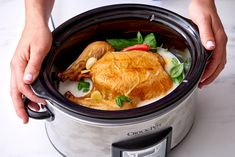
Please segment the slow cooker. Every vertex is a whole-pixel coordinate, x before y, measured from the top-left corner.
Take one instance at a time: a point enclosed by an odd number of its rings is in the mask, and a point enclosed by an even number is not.
[[[67,21],[53,31],[53,43],[50,51],[43,62],[38,79],[32,84],[32,88],[35,94],[40,97],[46,99],[47,103],[42,112],[33,110],[29,108],[26,101],[25,105],[29,117],[37,119],[46,119],[45,124],[46,131],[49,139],[55,148],[61,155],[72,157],[76,156],[81,157],[143,157],[147,156],[156,157],[166,157],[169,151],[182,141],[189,131],[193,124],[195,112],[195,97],[198,83],[206,65],[210,53],[205,50],[201,43],[197,27],[189,20],[173,12],[159,7],[139,4],[119,4],[94,9],[79,15]],[[122,38],[134,36],[138,31],[144,33],[148,33],[152,32],[156,34],[158,45],[162,45],[176,55],[179,59],[188,63],[185,79],[174,91],[159,100],[142,107],[128,110],[116,111],[106,111],[87,108],[73,103],[69,101],[62,95],[58,91],[58,81],[56,78],[58,72],[65,70],[77,57],[88,43],[97,40],[104,40],[108,38]]]

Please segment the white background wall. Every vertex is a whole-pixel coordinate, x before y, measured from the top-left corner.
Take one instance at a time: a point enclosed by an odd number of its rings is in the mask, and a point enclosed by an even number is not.
[[[186,139],[177,147],[171,152],[170,157],[209,157],[234,156],[235,152],[235,138],[234,134],[235,130],[235,69],[235,55],[234,51],[235,47],[235,23],[234,12],[235,0],[216,0],[217,7],[229,39],[227,47],[227,64],[224,70],[214,83],[199,92],[197,112],[195,124]],[[10,69],[9,64],[20,36],[24,23],[24,6],[23,1],[17,0],[0,0],[0,157],[56,157],[60,155],[53,149],[46,136],[43,121],[30,120],[29,125],[23,125],[20,119],[16,115],[11,100],[9,92],[10,80]],[[53,12],[54,19],[57,25],[76,14],[98,6],[102,6],[101,1],[95,0],[86,1],[68,0],[57,0]],[[155,3],[161,6],[174,11],[182,15],[187,17],[187,6],[190,0],[165,0],[162,2],[147,0],[143,1],[138,0],[130,2],[142,2],[151,4]],[[107,4],[118,1],[111,0],[109,1],[102,1]],[[117,2],[125,2],[127,1],[121,0]]]

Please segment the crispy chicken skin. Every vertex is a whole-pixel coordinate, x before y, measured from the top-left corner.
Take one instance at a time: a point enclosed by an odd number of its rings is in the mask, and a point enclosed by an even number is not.
[[[164,61],[160,55],[156,53],[146,52],[147,51],[132,50],[134,51],[120,52],[111,52],[106,54],[92,66],[90,74],[91,74],[93,83],[96,90],[99,90],[105,99],[112,99],[118,95],[123,95],[127,96],[133,100],[138,101],[137,99],[144,100],[163,95],[171,88],[173,84],[171,79],[165,71],[163,67]]]
[[[63,72],[58,74],[58,78],[62,81],[69,80],[73,81],[77,81],[81,79],[80,73],[85,67],[87,59],[91,57],[95,57],[95,58],[99,59],[106,53],[110,51],[114,51],[114,50],[110,44],[104,41],[95,41],[97,42],[93,42],[86,47],[78,58]]]
[[[173,83],[169,75],[164,70],[165,61],[158,53],[154,53],[145,51],[135,50],[123,52],[114,52],[113,48],[109,44],[105,42],[97,41],[99,42],[94,42],[88,45],[81,55],[77,59],[74,63],[73,63],[62,73],[58,76],[61,80],[65,80],[78,81],[82,77],[81,70],[85,68],[85,64],[89,57],[95,57],[99,59],[91,68],[89,74],[86,75],[86,77],[90,77],[93,83],[93,88],[91,92],[96,90],[99,91],[102,96],[102,99],[96,100],[91,98],[89,93],[86,97],[76,97],[69,91],[65,93],[65,97],[71,101],[77,104],[91,108],[102,110],[122,110],[135,108],[139,102],[145,100],[164,95],[172,88]],[[118,106],[115,101],[115,97],[120,95],[124,95],[130,98],[132,102],[124,102],[122,108]]]

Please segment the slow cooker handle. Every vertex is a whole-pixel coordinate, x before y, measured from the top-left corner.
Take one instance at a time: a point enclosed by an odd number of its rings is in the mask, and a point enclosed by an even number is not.
[[[30,100],[28,98],[24,97],[23,100],[26,112],[30,118],[36,119],[39,120],[45,119],[50,120],[50,121],[54,119],[54,116],[47,107],[45,104],[45,111],[41,112],[33,111],[34,110],[30,109],[29,104]]]

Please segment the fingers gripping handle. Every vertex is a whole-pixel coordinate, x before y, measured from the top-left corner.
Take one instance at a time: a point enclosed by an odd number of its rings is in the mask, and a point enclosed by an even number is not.
[[[213,53],[214,52],[210,50],[206,50],[204,47],[205,58],[207,62],[208,61],[212,55]],[[188,21],[195,30],[199,33],[199,30],[196,24],[191,20],[187,18],[183,17],[186,21]]]
[[[54,117],[53,113],[49,110],[47,106],[45,106],[45,111],[41,112],[33,111],[34,110],[30,109],[29,104],[30,100],[29,99],[25,97],[24,99],[23,97],[23,101],[24,103],[25,109],[29,117],[35,119],[39,120],[46,119],[50,121],[54,119]]]

